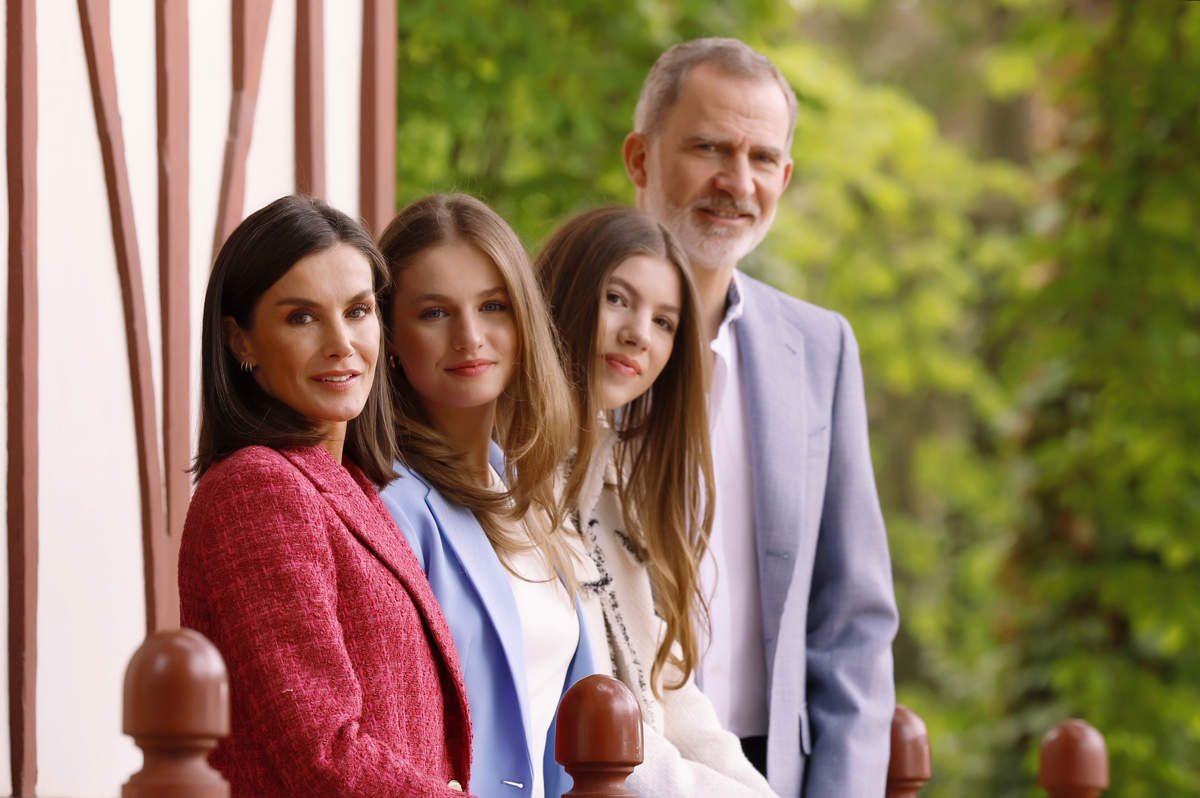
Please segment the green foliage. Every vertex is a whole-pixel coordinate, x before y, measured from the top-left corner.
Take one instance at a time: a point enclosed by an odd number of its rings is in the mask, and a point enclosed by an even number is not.
[[[968,0],[948,4],[876,0],[544,2],[509,4],[470,0],[453,7],[418,0],[400,5],[398,183],[401,203],[430,191],[465,190],[489,200],[532,247],[565,215],[602,202],[632,199],[619,154],[644,72],[666,45],[699,35],[737,35],[771,55],[801,95],[793,177],[770,236],[746,267],[785,290],[846,314],[859,337],[866,377],[875,466],[889,530],[903,627],[895,647],[899,698],[926,718],[933,740],[935,777],[924,796],[1033,796],[1037,745],[1044,731],[1069,715],[1087,718],[1107,736],[1115,796],[1200,794],[1200,603],[1190,600],[1200,576],[1200,411],[1200,272],[1196,259],[1200,201],[1200,4],[1161,0]]]
[[[1007,312],[1004,378],[1027,389],[1017,400],[1024,430],[1018,441],[1029,470],[1022,494],[1027,504],[1013,565],[1019,567],[1027,614],[1019,657],[1026,667],[1047,668],[1057,697],[1109,734],[1115,794],[1130,796],[1200,793],[1200,682],[1200,611],[1188,600],[1200,575],[1196,530],[1200,523],[1200,463],[1190,450],[1200,438],[1200,338],[1200,277],[1195,258],[1200,209],[1196,167],[1200,144],[1200,8],[1194,3],[1116,4],[1100,19],[1067,22],[1043,8],[1022,22],[1052,66],[1046,92],[1071,114],[1056,147],[1058,160],[1069,164],[1052,183],[1055,224],[1041,243],[1037,272]]]
[[[753,19],[770,24],[779,11],[769,2],[644,2],[633,4],[583,1],[510,4],[476,0],[456,4],[450,13],[443,3],[423,0],[399,4],[397,171],[400,204],[434,191],[463,190],[487,200],[533,245],[568,214],[607,201],[633,197],[620,158],[620,144],[630,128],[637,93],[647,68],[664,48],[681,39],[744,27]]]

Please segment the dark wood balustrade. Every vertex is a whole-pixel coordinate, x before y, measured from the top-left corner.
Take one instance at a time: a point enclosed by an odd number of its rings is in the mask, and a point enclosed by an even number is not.
[[[124,675],[123,728],[144,754],[143,769],[132,775],[122,789],[122,798],[229,798],[229,784],[207,763],[206,756],[230,731],[228,675],[222,658],[212,643],[196,631],[186,629],[157,632],[148,637],[133,655]]]
[[[887,777],[886,798],[915,798],[918,792],[932,777],[932,762],[929,738],[925,724],[919,716],[903,705],[896,705],[891,727],[891,750]]]
[[[1109,764],[1107,750],[1103,735],[1084,720],[1071,719],[1061,723],[1047,733],[1042,742],[1040,750],[1038,784],[1054,798],[1097,798],[1109,785]]]
[[[229,731],[229,689],[225,666],[214,646],[199,633],[186,629],[154,633],[133,655],[126,672],[124,691],[124,730],[144,752],[144,767],[123,786],[122,798],[229,798],[229,784],[207,764],[206,756]],[[643,758],[641,714],[633,695],[620,681],[596,674],[582,680],[565,693],[558,708],[555,756],[574,780],[574,787],[562,798],[633,798],[625,780]],[[1046,735],[1041,746],[1038,782],[1052,798],[1098,798],[1109,785],[1108,756],[1103,736],[1085,721],[1074,719],[1059,724]],[[914,798],[933,775],[929,735],[922,719],[905,706],[897,704],[891,728],[891,751],[887,780],[886,798]]]
[[[643,759],[643,744],[641,714],[635,698],[626,686],[618,680],[602,675],[592,675],[580,680],[563,695],[558,708],[555,747],[555,758],[573,779],[573,788],[562,798],[635,798],[635,794],[627,789],[626,779]]]

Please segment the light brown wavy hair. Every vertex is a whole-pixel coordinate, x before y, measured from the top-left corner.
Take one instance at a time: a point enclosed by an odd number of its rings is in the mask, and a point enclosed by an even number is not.
[[[668,689],[679,689],[697,666],[699,657],[699,629],[708,627],[708,607],[700,586],[699,565],[707,550],[713,517],[713,474],[706,406],[703,346],[697,294],[683,250],[671,233],[647,214],[626,206],[608,206],[587,211],[568,220],[552,234],[534,261],[563,347],[567,373],[574,385],[579,417],[584,421],[577,437],[577,453],[566,482],[564,504],[575,507],[598,440],[597,420],[603,412],[593,380],[600,355],[600,310],[609,278],[620,263],[634,255],[656,256],[672,264],[680,276],[682,291],[681,312],[670,357],[649,391],[607,416],[619,436],[614,453],[620,476],[618,490],[627,534],[643,549],[658,613],[666,620],[666,633],[657,650],[650,674],[656,696],[663,667],[669,661],[681,671],[678,681],[663,685]]]
[[[497,492],[471,478],[464,456],[432,422],[399,364],[391,368],[396,441],[399,459],[426,479],[450,501],[472,510],[496,550],[511,554],[537,545],[572,589],[576,584],[571,555],[556,532],[566,516],[556,496],[555,483],[561,463],[574,443],[575,419],[570,389],[561,368],[559,351],[544,301],[525,250],[511,227],[482,201],[464,194],[433,194],[409,204],[389,223],[378,242],[395,286],[399,274],[421,253],[438,245],[465,242],[475,246],[494,263],[504,279],[517,332],[518,346],[515,376],[497,401],[494,437],[506,455],[506,492]],[[395,288],[381,294],[380,305],[389,343],[394,334]],[[531,541],[512,537],[501,523],[505,520],[516,521],[527,518],[536,521],[527,524]]]

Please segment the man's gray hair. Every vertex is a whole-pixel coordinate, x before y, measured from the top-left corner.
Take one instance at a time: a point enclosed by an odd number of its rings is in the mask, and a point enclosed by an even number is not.
[[[708,37],[684,42],[672,46],[659,57],[651,69],[643,85],[634,114],[634,131],[647,136],[657,133],[667,112],[678,99],[685,79],[692,68],[702,64],[709,64],[728,76],[743,79],[773,80],[781,89],[787,106],[789,123],[786,146],[790,149],[796,123],[798,103],[795,92],[781,73],[768,58],[736,38]]]

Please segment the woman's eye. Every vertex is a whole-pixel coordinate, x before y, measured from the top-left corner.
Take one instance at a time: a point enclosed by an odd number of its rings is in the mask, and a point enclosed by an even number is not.
[[[360,319],[368,317],[372,315],[374,310],[373,306],[363,303],[354,306],[347,311],[347,318],[354,319]]]
[[[498,301],[487,301],[481,307],[481,309],[486,312],[501,312],[505,311],[509,308],[505,303]]]
[[[605,298],[607,303],[615,305],[620,305],[624,304],[624,299],[622,295],[616,292],[610,291],[605,294]]]
[[[659,317],[654,320],[655,324],[665,331],[673,333],[675,329],[675,323],[670,318],[664,317]]]
[[[287,318],[287,322],[290,324],[305,324],[314,320],[314,315],[308,311],[298,310],[290,314]]]
[[[433,320],[443,318],[448,314],[440,307],[432,307],[424,309],[420,312],[418,318],[422,320]]]

